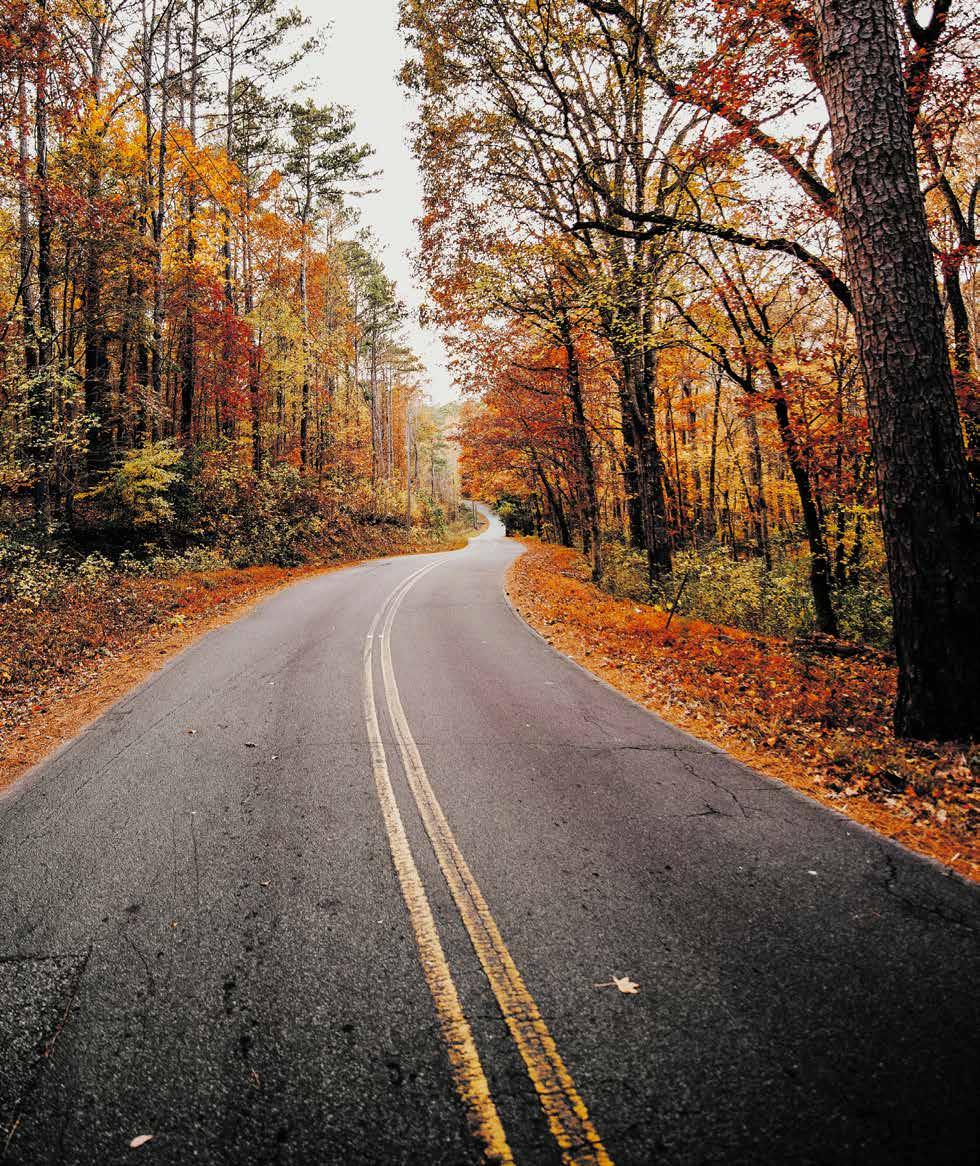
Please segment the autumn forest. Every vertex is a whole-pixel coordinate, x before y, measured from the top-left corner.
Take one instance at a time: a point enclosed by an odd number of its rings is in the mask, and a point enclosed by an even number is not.
[[[896,647],[899,663],[898,730],[911,735],[953,736],[977,729],[978,660],[976,285],[978,120],[975,15],[966,4],[736,2],[461,4],[450,1],[402,6],[416,55],[404,72],[423,103],[418,143],[428,185],[421,257],[440,324],[449,332],[461,380],[481,397],[463,424],[466,465],[475,494],[504,497],[520,529],[583,545],[594,577],[622,593],[724,622],[784,635],[805,632]]]
[[[5,1166],[88,1166],[92,1163],[497,1166],[970,1163],[978,1156],[980,899],[980,11],[973,0],[0,0],[0,1161]]]
[[[357,224],[356,201],[376,183],[371,146],[359,142],[349,109],[315,103],[294,80],[298,63],[316,52],[318,35],[307,18],[270,0],[238,5],[26,0],[2,5],[0,111],[3,129],[0,200],[3,325],[0,373],[0,463],[4,529],[19,534],[1,550],[12,591],[47,587],[38,554],[110,555],[209,550],[235,564],[297,562],[343,509],[358,517],[404,516],[406,458],[436,509],[455,505],[455,486],[439,419],[421,398],[419,363],[401,333],[406,310],[381,260],[381,243]]]
[[[2,0],[0,81],[0,526],[3,594],[29,613],[85,578],[307,562],[369,530],[451,540],[461,492],[494,503],[512,533],[579,548],[600,588],[658,609],[845,653],[865,646],[897,661],[896,733],[907,738],[968,738],[978,727],[977,410],[977,48],[969,5],[715,0],[401,3],[402,85],[416,111],[413,143],[425,191],[415,266],[429,298],[422,323],[443,336],[463,405],[434,406],[425,395],[425,368],[405,338],[406,309],[357,207],[384,179],[348,108],[313,101],[296,75],[324,35],[300,12],[266,0],[226,8],[209,0]]]

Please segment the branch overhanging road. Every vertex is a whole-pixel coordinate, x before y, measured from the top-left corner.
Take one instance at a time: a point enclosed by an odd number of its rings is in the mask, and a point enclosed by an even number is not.
[[[647,714],[556,653],[513,614],[502,592],[502,574],[518,552],[496,523],[464,551],[377,562],[300,582],[194,644],[0,799],[0,1161],[19,1163],[203,1162],[466,1163],[954,1163],[976,1158],[979,898],[972,887]],[[598,986],[627,975],[641,986],[634,995]]]

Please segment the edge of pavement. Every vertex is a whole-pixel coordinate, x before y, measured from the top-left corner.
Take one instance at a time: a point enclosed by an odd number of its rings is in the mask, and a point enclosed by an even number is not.
[[[405,551],[355,559],[346,562],[301,566],[288,576],[265,584],[260,583],[185,626],[175,627],[150,643],[138,637],[120,656],[106,660],[96,673],[69,692],[53,697],[43,712],[20,723],[15,731],[27,736],[13,762],[0,757],[0,803],[6,800],[43,766],[55,758],[109,710],[152,683],[188,649],[217,629],[235,622],[278,593],[312,578],[356,568],[369,563],[379,565],[398,560],[463,550],[486,529],[485,525],[468,536],[464,544],[441,549]]]
[[[847,825],[860,831],[879,845],[886,844],[926,865],[947,878],[976,893],[979,885],[973,880],[932,856],[906,846],[900,841],[845,813],[836,807],[809,795],[806,791],[742,761],[720,746],[678,725],[614,685],[556,646],[524,617],[511,597],[508,588],[511,571],[528,548],[523,548],[508,568],[502,584],[502,591],[506,604],[517,623],[549,649],[604,689],[649,716],[668,725],[678,733],[710,751],[725,758],[738,769],[784,791],[795,799],[828,812]]]

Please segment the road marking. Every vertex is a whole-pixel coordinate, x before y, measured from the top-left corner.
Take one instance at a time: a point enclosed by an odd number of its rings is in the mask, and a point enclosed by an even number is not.
[[[365,641],[363,657],[364,696],[363,703],[375,782],[393,861],[414,934],[424,975],[434,1002],[457,1090],[463,1102],[471,1132],[483,1143],[486,1160],[501,1166],[513,1166],[514,1161],[479,1058],[472,1032],[463,1012],[420,875],[415,864],[391,783],[374,700],[372,663],[374,632],[386,605],[396,596],[400,598],[417,579],[437,564],[417,570],[398,586],[376,615]]]
[[[545,1023],[512,958],[486,902],[460,850],[430,784],[400,700],[391,657],[390,632],[403,598],[423,573],[423,569],[390,596],[380,638],[382,671],[387,703],[408,781],[427,833],[469,936],[536,1090],[551,1131],[561,1149],[564,1166],[612,1166],[612,1162],[593,1125],[585,1105]]]

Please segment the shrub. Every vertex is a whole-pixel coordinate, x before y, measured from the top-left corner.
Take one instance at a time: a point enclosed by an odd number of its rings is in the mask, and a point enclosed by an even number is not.
[[[156,442],[126,452],[117,466],[108,473],[100,485],[78,495],[79,500],[91,498],[99,499],[108,511],[111,520],[118,525],[149,533],[169,533],[175,516],[173,491],[182,474],[178,468],[183,456],[171,440]]]
[[[498,497],[493,507],[495,511],[503,523],[508,534],[532,535],[535,531],[534,516],[529,508],[527,499],[512,495],[506,494]]]
[[[445,535],[447,527],[445,514],[443,508],[423,495],[422,500],[422,521],[436,539],[442,539]]]
[[[39,608],[66,583],[69,573],[53,551],[25,542],[19,541],[0,531],[0,600],[7,602],[19,602],[33,608]]]
[[[615,595],[652,604],[669,611],[680,593],[676,613],[764,634],[790,638],[812,631],[816,627],[809,579],[809,561],[806,549],[793,545],[774,547],[773,569],[767,570],[762,558],[736,558],[727,546],[716,545],[680,550],[674,555],[673,572],[650,589],[646,579],[646,556],[616,540],[605,545],[603,587]],[[882,569],[872,558],[833,594],[843,637],[887,647],[891,636],[891,604]]]
[[[223,447],[203,455],[193,472],[181,500],[180,514],[183,538],[213,548],[236,568],[267,563],[283,566],[295,566],[315,551],[323,536],[326,497],[292,465],[278,464],[259,477],[239,460],[232,448]]]

